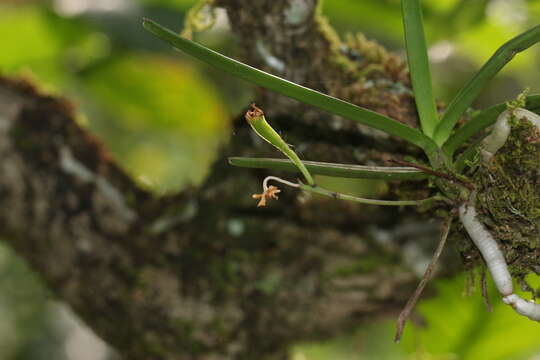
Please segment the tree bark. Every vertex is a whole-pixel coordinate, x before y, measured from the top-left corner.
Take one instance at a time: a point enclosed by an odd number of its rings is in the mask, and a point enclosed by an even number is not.
[[[417,117],[407,69],[401,58],[386,51],[383,47],[361,35],[349,35],[346,42],[342,42],[321,12],[318,0],[283,0],[254,2],[247,0],[214,0],[215,6],[224,8],[227,12],[233,32],[237,35],[246,62],[256,67],[300,84],[363,106],[412,126],[417,126]],[[302,114],[303,121],[323,122],[328,116],[302,104],[271,92],[263,92],[259,98],[271,114]],[[350,122],[343,122],[338,118],[332,118],[333,122],[339,122],[339,127],[354,128]]]
[[[234,136],[221,153],[204,185],[174,195],[158,198],[140,189],[109,157],[105,148],[75,121],[73,106],[65,100],[42,94],[27,82],[4,77],[0,79],[0,234],[42,277],[57,297],[69,304],[86,323],[126,359],[287,359],[288,347],[296,341],[334,336],[370,318],[396,313],[406,301],[417,280],[404,262],[402,246],[433,234],[433,226],[419,226],[413,240],[403,230],[419,219],[415,213],[394,208],[380,208],[304,196],[286,189],[279,201],[264,209],[256,209],[250,194],[260,192],[260,181],[267,172],[236,169],[227,165],[226,156],[262,156],[274,150],[254,139],[242,118],[234,121]],[[271,52],[285,61],[285,73],[293,80],[332,93],[349,91],[354,102],[376,109],[382,99],[395,99],[385,111],[410,124],[416,122],[409,93],[396,93],[380,79],[407,84],[406,75],[391,73],[388,64],[362,78],[364,86],[349,78],[362,67],[344,67],[329,56],[346,57],[336,54],[316,12],[316,0],[258,2],[234,0],[218,0],[215,5],[225,7],[242,44],[248,44],[251,36],[260,37]],[[301,107],[265,92],[260,94],[266,108],[279,109],[275,122],[292,138],[304,139],[302,158],[359,163],[355,150],[366,150],[361,160],[378,160],[393,153],[415,152],[405,144],[387,140],[346,123],[337,130],[328,115],[282,116],[286,111],[296,115]],[[309,11],[301,22],[287,26],[287,10],[291,3],[304,3]],[[372,96],[361,95],[368,80],[379,79]],[[290,36],[294,39],[293,46],[284,46]],[[395,63],[393,69],[403,69],[402,64]],[[393,56],[384,60],[397,62]],[[246,58],[257,65],[252,56]]]

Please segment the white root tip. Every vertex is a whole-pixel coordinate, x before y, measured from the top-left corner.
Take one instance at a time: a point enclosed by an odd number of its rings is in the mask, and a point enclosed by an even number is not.
[[[508,295],[510,296],[503,297],[503,302],[511,306],[517,313],[526,317],[531,320],[540,322],[540,305],[533,302],[532,301],[528,301],[515,294]]]
[[[513,304],[515,304],[519,298],[519,296],[515,294],[510,294],[510,295],[503,297],[502,300],[505,304],[513,306]]]

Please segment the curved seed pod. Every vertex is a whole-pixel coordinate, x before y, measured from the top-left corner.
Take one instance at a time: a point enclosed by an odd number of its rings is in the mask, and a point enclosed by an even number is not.
[[[496,241],[491,234],[478,219],[476,210],[474,204],[474,200],[476,196],[476,192],[472,192],[470,199],[470,203],[459,206],[459,217],[469,235],[481,253],[484,259],[498,290],[503,296],[507,296],[513,294],[513,289],[512,280],[504,257]]]
[[[247,121],[254,131],[262,138],[274,146],[283,153],[296,165],[303,175],[309,185],[314,185],[315,183],[311,175],[305,166],[296,154],[273,128],[269,125],[264,116],[264,112],[252,103],[251,110],[246,112],[245,117]]]
[[[528,301],[515,294],[510,295],[503,298],[503,302],[507,304],[512,306],[516,312],[534,321],[540,322],[540,304],[537,304],[531,301]]]
[[[494,154],[504,145],[510,133],[510,126],[508,123],[509,118],[513,116],[520,119],[525,118],[538,128],[540,131],[540,116],[532,112],[522,108],[516,108],[514,109],[510,109],[505,111],[500,114],[496,122],[490,135],[485,138],[482,143],[482,150],[481,152],[483,161],[485,162],[489,161]]]

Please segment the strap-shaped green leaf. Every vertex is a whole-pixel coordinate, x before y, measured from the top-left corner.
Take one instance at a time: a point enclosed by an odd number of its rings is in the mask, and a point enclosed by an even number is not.
[[[234,76],[305,103],[319,108],[329,112],[355,121],[362,124],[367,125],[408,141],[420,147],[429,155],[435,154],[438,149],[435,143],[428,137],[418,130],[405,125],[385,116],[297,84],[262,71],[225,56],[194,42],[181,37],[172,31],[146,18],[142,23],[146,29],[164,41],[194,57],[208,64],[226,72]]]
[[[490,80],[518,53],[525,50],[540,41],[540,25],[538,25],[510,40],[500,47],[478,72],[458,93],[448,106],[444,114],[435,131],[434,138],[437,144],[442,145],[449,137],[453,128],[459,119],[477,97]]]
[[[390,167],[370,166],[354,165],[308,161],[302,161],[311,174],[318,175],[347,178],[379,179],[384,180],[421,180],[427,178],[427,174],[413,167]],[[298,172],[296,167],[289,159],[260,158],[238,157],[230,157],[229,163],[235,166],[251,168],[261,168],[281,171]]]
[[[446,154],[451,157],[458,148],[474,135],[487,128],[495,123],[499,114],[508,108],[506,103],[500,103],[477,113],[472,119],[459,129],[449,138],[443,146],[443,149]],[[527,97],[526,96],[525,108],[532,111],[536,110],[540,108],[540,95],[532,95]]]
[[[423,132],[428,136],[432,137],[438,122],[438,115],[432,90],[432,83],[429,65],[427,49],[423,27],[422,13],[420,4],[420,0],[402,0],[401,5],[408,62],[415,100]]]

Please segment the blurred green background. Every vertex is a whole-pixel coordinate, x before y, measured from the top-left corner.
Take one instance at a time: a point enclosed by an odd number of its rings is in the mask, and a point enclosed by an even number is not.
[[[229,135],[229,120],[251,101],[253,90],[246,84],[214,71],[183,55],[173,51],[141,29],[140,18],[146,15],[176,30],[182,29],[184,16],[195,0],[0,0],[0,72],[23,75],[37,81],[44,90],[73,99],[81,111],[79,121],[98,135],[107,145],[118,162],[144,186],[158,193],[174,192],[189,184],[196,184],[204,178],[220,144],[226,142]],[[540,329],[537,324],[513,314],[512,310],[496,301],[493,313],[487,313],[478,292],[465,296],[465,275],[452,279],[438,280],[434,285],[438,295],[420,303],[417,325],[408,325],[401,345],[392,344],[395,314],[384,320],[376,320],[353,333],[324,343],[300,344],[291,350],[294,360],[352,359],[540,359]],[[436,96],[447,102],[459,88],[503,42],[536,23],[540,18],[540,0],[424,0],[423,4]],[[86,332],[63,305],[51,302],[48,294],[34,275],[5,247],[0,250],[0,359],[103,359],[114,356],[101,343]],[[403,52],[399,0],[327,0],[322,9],[340,34],[361,31],[399,53]],[[540,91],[539,45],[511,61],[476,104],[481,107],[513,98],[527,86],[535,93]],[[228,32],[226,18],[219,13],[216,26],[211,30],[196,36],[196,40],[234,57],[236,53],[235,43]]]

